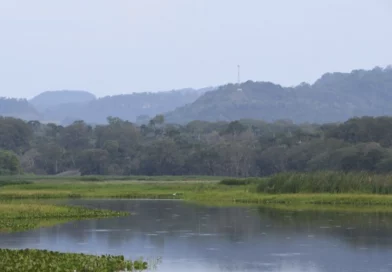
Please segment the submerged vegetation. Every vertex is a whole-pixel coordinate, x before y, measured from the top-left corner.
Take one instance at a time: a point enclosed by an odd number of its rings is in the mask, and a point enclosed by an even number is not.
[[[109,255],[97,256],[81,254],[61,253],[43,250],[16,250],[0,249],[0,263],[1,271],[8,272],[17,272],[21,271],[26,272],[51,272],[55,271],[60,272],[108,272],[131,271],[137,271],[146,270],[148,267],[147,263],[142,261],[128,261],[122,256],[113,256]]]

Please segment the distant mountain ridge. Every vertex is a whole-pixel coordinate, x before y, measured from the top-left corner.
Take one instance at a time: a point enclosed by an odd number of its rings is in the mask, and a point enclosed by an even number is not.
[[[39,112],[25,99],[20,99],[0,97],[0,116],[20,118],[20,119],[29,120],[37,120],[41,119],[41,116]]]
[[[312,122],[319,123],[343,121],[352,117],[368,115],[373,116],[392,115],[392,69],[390,66],[384,69],[377,67],[371,70],[354,70],[350,73],[326,73],[312,85],[303,83],[295,87],[285,87],[269,82],[257,82],[249,81],[241,84],[239,92],[239,85],[230,84],[220,87],[215,91],[205,93],[191,104],[183,106],[165,114],[166,120],[172,123],[186,123],[193,120],[214,121],[231,121],[241,119],[260,119],[266,121],[275,121],[281,119],[290,119],[295,122]]]
[[[59,91],[46,91],[36,96],[29,101],[36,109],[42,111],[62,105],[73,104],[82,104],[87,103],[96,99],[95,95],[91,93],[86,91],[70,90],[61,90]]]
[[[16,117],[27,120],[37,120],[43,122],[52,122],[67,125],[77,120],[82,120],[92,124],[105,124],[109,116],[116,117],[133,122],[144,123],[158,114],[164,114],[166,122],[182,124],[195,120],[208,121],[230,121],[242,119],[256,119],[270,122],[289,119],[296,123],[310,122],[315,123],[338,122],[357,116],[373,116],[392,115],[392,66],[383,69],[378,67],[371,70],[354,70],[349,73],[326,73],[312,84],[304,83],[294,87],[285,87],[269,82],[258,82],[248,81],[241,84],[229,84],[218,87],[210,87],[199,89],[188,88],[170,91],[137,93],[108,96],[97,98],[94,94],[84,91],[56,91],[44,92],[30,100],[18,99],[0,98],[0,115]]]
[[[103,124],[107,122],[107,117],[112,116],[133,122],[143,119],[149,119],[160,113],[170,111],[176,108],[193,102],[200,96],[207,91],[214,90],[214,87],[206,87],[208,88],[196,89],[189,88],[169,91],[136,93],[108,96],[97,98],[94,94],[84,91],[63,90],[59,91],[47,91],[40,94],[28,101],[23,99],[24,106],[20,106],[18,110],[7,113],[7,116],[11,116],[29,120],[38,120],[42,122],[52,122],[65,125],[69,124],[77,120],[83,120],[89,123],[96,124]],[[29,108],[36,113],[25,114],[21,114]]]

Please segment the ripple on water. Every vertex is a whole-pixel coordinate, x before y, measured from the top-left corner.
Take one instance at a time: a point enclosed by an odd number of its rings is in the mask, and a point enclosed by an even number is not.
[[[294,257],[302,255],[303,254],[296,252],[292,252],[294,253],[275,253],[269,254],[270,256],[279,257]]]
[[[84,230],[84,232],[118,232],[131,231],[131,229],[88,229]]]

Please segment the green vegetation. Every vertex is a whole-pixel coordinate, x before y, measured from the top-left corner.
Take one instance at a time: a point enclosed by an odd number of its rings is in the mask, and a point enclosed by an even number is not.
[[[298,173],[281,173],[263,178],[251,178],[225,179],[219,182],[225,185],[233,186],[257,184],[256,190],[258,193],[275,194],[317,193],[321,193],[342,194],[346,193],[367,194],[392,194],[392,175],[386,174],[373,174],[366,172],[351,172],[347,173],[343,172],[324,171],[320,172]]]
[[[296,125],[287,121],[278,121],[271,123],[253,120],[244,120],[214,123],[195,121],[183,126],[167,124],[162,116],[156,116],[146,125],[139,126],[117,118],[108,118],[109,125],[91,126],[80,120],[66,127],[32,121],[27,123],[17,119],[7,118],[0,118],[0,175],[8,175],[22,173],[28,176],[60,175],[62,177],[82,175],[84,181],[119,180],[169,180],[178,175],[177,180],[184,180],[186,176],[199,177],[205,176],[222,177],[253,177],[268,176],[283,172],[335,171],[340,172],[365,171],[371,173],[388,173],[392,171],[392,143],[390,139],[392,124],[392,117],[366,117],[353,119],[341,124],[328,124],[324,125],[308,124]]]
[[[20,162],[19,162],[18,158],[13,152],[9,151],[0,150],[0,175],[13,175],[20,174],[21,172]]]
[[[24,185],[33,183],[31,181],[21,180],[5,179],[1,179],[0,177],[0,187],[1,187],[9,185],[20,185],[24,184]]]
[[[1,271],[8,272],[17,272],[21,271],[26,272],[51,272],[55,271],[60,272],[117,272],[126,270],[129,271],[139,271],[148,269],[147,263],[142,261],[128,261],[122,256],[112,256],[110,255],[96,256],[81,254],[61,253],[43,250],[16,250],[0,249],[0,263]]]
[[[239,186],[244,185],[255,184],[259,183],[262,179],[254,178],[241,179],[235,178],[227,178],[220,181],[219,184],[223,185],[234,186]]]
[[[239,179],[223,179],[220,183],[216,180],[188,180],[184,182],[180,180],[168,182],[160,180],[152,181],[79,181],[75,178],[67,180],[63,178],[48,180],[37,180],[30,184],[9,185],[3,187],[0,191],[0,199],[56,199],[67,198],[129,198],[166,199],[181,199],[192,201],[215,203],[245,203],[268,204],[328,204],[351,205],[392,205],[392,197],[389,193],[392,176],[386,175],[372,175],[364,173],[347,173],[319,172],[319,173],[297,174],[280,174],[265,178]]]
[[[350,173],[328,172],[316,172],[314,173],[283,173],[275,175],[267,179],[260,179],[257,188],[258,192],[277,194],[292,193],[342,193],[377,194],[392,194],[392,175],[372,175],[368,173]]]
[[[116,216],[123,216],[129,213],[105,210],[91,209],[87,209],[79,207],[63,206],[49,204],[31,201],[8,201],[2,200],[0,203],[0,232],[19,231],[50,225],[71,220],[74,220],[90,218],[100,218]]]

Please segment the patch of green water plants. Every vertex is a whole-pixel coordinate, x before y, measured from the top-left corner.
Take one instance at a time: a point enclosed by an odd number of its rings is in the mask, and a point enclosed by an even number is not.
[[[130,261],[125,259],[124,256],[119,256],[105,255],[99,256],[71,253],[62,253],[43,250],[34,250],[30,249],[20,250],[0,249],[0,266],[2,272],[75,272],[109,272],[132,271],[142,271],[148,268],[147,262],[141,261]]]
[[[49,204],[28,202],[24,203],[14,202],[0,202],[0,232],[21,231],[46,226],[54,225],[57,223],[62,223],[67,221],[94,218],[116,217],[129,215],[129,213],[125,212],[95,209],[90,209],[73,206],[60,206]]]

